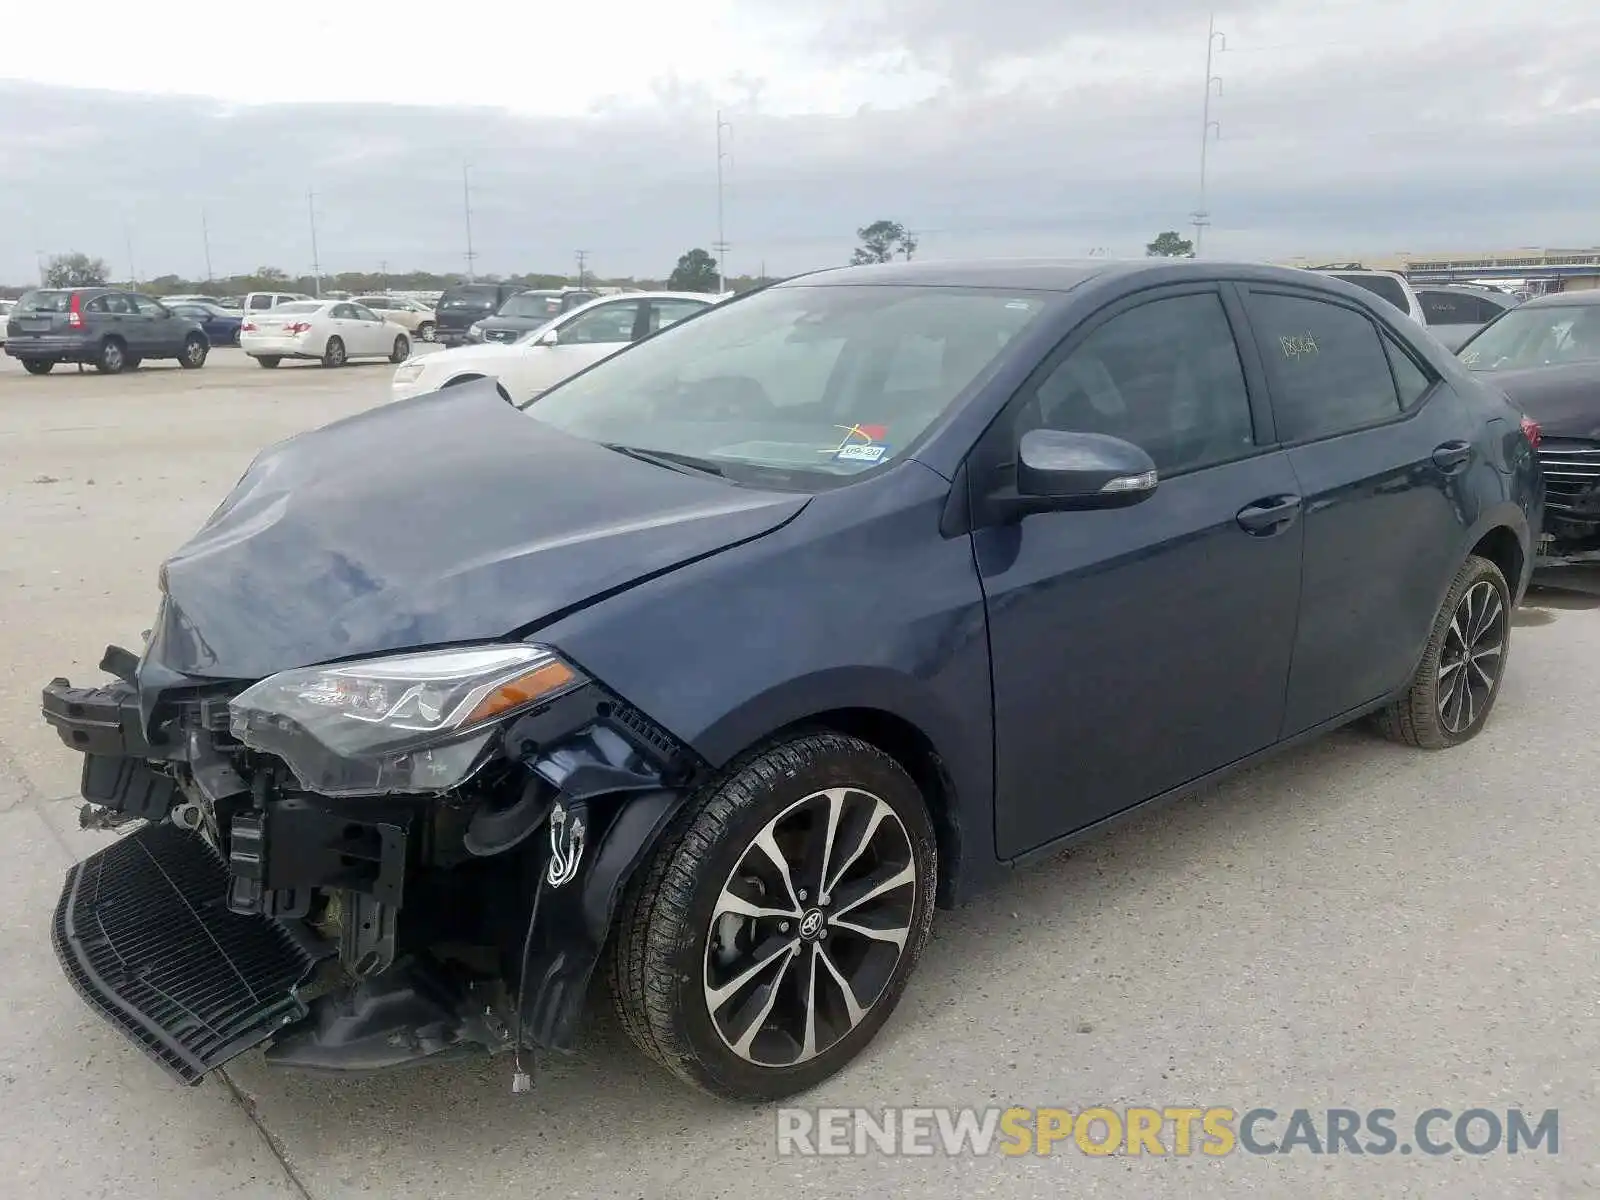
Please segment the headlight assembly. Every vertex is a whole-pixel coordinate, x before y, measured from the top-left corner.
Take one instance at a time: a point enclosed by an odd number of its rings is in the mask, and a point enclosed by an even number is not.
[[[408,383],[413,382],[420,378],[426,369],[427,365],[425,359],[413,359],[401,365],[396,370],[393,378],[395,383]]]
[[[547,647],[515,643],[408,654],[285,671],[253,685],[230,701],[230,731],[244,746],[282,758],[305,790],[331,795],[438,792],[464,783],[481,765],[504,717],[553,699],[587,683],[586,677]]]

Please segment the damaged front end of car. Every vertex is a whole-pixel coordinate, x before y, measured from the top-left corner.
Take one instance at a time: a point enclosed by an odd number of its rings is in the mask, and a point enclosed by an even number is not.
[[[589,983],[629,876],[706,768],[692,752],[557,651],[531,643],[494,643],[367,658],[287,671],[252,682],[186,678],[113,646],[100,664],[114,682],[84,689],[57,678],[43,690],[43,715],[69,747],[82,753],[83,825],[96,828],[137,827],[69,870],[53,920],[53,945],[74,988],[96,1009],[177,1079],[189,1084],[263,1042],[269,1062],[333,1072],[389,1068],[468,1051],[572,1050]]]

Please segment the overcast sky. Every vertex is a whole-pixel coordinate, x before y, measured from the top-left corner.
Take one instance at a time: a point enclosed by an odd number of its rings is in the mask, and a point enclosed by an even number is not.
[[[28,282],[40,253],[80,248],[127,272],[205,274],[202,213],[219,275],[269,265],[302,272],[312,263],[307,195],[313,189],[322,269],[462,269],[465,247],[462,163],[471,163],[473,239],[480,271],[572,271],[577,249],[600,274],[663,275],[683,250],[716,239],[716,110],[730,123],[724,164],[728,270],[785,273],[847,260],[857,226],[885,216],[919,230],[923,256],[1137,254],[1159,229],[1188,229],[1198,193],[1208,3],[1200,0],[619,0],[607,5],[506,3],[416,6],[429,20],[409,25],[395,3],[159,5],[136,16],[125,0],[77,0],[71,5],[8,3],[0,23],[0,282]],[[1207,257],[1346,257],[1364,253],[1600,244],[1600,3],[1595,0],[1241,0],[1217,11],[1220,137],[1210,146]]]

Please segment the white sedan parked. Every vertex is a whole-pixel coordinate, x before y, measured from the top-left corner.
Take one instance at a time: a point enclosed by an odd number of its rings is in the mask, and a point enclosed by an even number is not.
[[[506,398],[519,403],[537,395],[579,371],[643,337],[716,304],[721,297],[697,293],[645,292],[605,296],[574,308],[510,344],[490,343],[462,346],[408,361],[395,372],[392,389],[395,400],[478,379],[495,378]]]
[[[410,333],[364,306],[349,301],[307,300],[287,302],[267,311],[249,316],[241,328],[239,346],[264,368],[276,368],[284,358],[319,360],[326,367],[337,367],[354,358],[375,357],[402,364],[411,355]]]

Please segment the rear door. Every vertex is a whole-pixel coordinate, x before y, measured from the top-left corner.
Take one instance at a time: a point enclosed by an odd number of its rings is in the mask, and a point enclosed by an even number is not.
[[[353,313],[355,324],[359,329],[363,348],[361,354],[387,356],[392,353],[394,339],[400,332],[388,325],[378,313],[361,304],[353,303],[348,306]]]
[[[1157,465],[1161,481],[1151,498],[1125,509],[1037,514],[973,532],[975,560],[986,599],[991,656],[997,779],[996,838],[1000,855],[1011,858],[1265,748],[1278,738],[1299,597],[1302,531],[1294,473],[1274,441],[1265,400],[1250,391],[1223,288],[1211,283],[1145,291],[1116,303],[1076,331],[1043,363],[976,447],[967,471],[977,491],[1014,482],[1017,445],[1028,429],[1049,428],[1114,435],[1144,447]]]
[[[1465,553],[1465,535],[1477,518],[1473,472],[1494,471],[1477,440],[1483,431],[1464,401],[1406,346],[1405,321],[1380,321],[1362,307],[1325,294],[1254,284],[1244,289],[1245,305],[1270,385],[1275,424],[1305,503],[1305,567],[1283,733],[1290,737],[1404,686],[1416,667],[1440,605]]]
[[[10,312],[7,320],[8,336],[18,348],[30,340],[43,336],[64,334],[70,331],[69,317],[72,293],[65,289],[36,289],[23,294]]]
[[[107,292],[82,304],[87,331],[96,336],[115,336],[123,342],[131,356],[142,357],[149,353],[150,333],[145,322],[139,318],[131,297],[119,292]]]
[[[649,300],[646,334],[654,333],[679,321],[703,311],[710,306],[709,302],[672,298]]]

